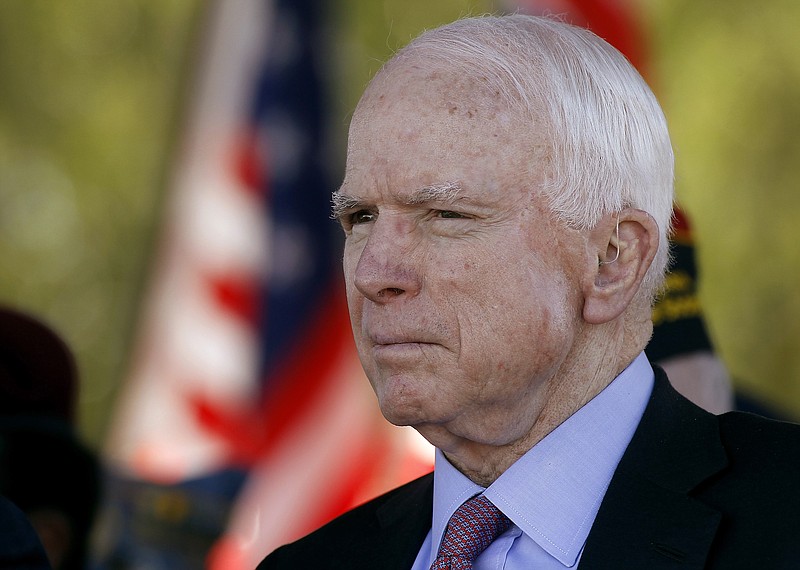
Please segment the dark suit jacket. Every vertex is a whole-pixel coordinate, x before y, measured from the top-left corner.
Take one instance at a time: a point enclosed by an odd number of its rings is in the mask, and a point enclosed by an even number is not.
[[[665,374],[657,368],[655,387],[642,419],[614,475],[591,530],[579,566],[581,570],[604,569],[736,569],[757,570],[800,569],[800,426],[735,412],[714,417],[678,394],[669,384]],[[301,540],[276,550],[261,563],[259,569],[288,569],[409,570],[430,527],[432,516],[432,475],[425,476],[357,508]]]
[[[0,496],[0,568],[4,569],[25,570],[47,570],[51,568],[41,543],[33,528],[21,510],[4,497]]]

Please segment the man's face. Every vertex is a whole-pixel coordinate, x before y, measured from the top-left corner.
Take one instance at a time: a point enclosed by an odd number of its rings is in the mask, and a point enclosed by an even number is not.
[[[412,425],[436,445],[446,449],[451,436],[494,445],[510,443],[528,433],[550,395],[560,369],[570,365],[572,348],[581,326],[581,300],[578,274],[584,248],[581,236],[555,220],[537,194],[541,169],[530,150],[537,141],[521,137],[511,117],[489,98],[475,95],[471,80],[443,75],[423,76],[411,67],[392,71],[390,79],[371,86],[358,108],[351,124],[346,175],[337,200],[345,230],[344,273],[353,330],[360,358],[387,420],[399,425]]]

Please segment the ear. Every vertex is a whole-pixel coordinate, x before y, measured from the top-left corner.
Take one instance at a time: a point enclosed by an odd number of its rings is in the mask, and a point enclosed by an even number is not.
[[[593,324],[600,324],[613,320],[623,313],[639,289],[643,279],[656,254],[659,241],[658,227],[653,217],[640,209],[626,208],[618,213],[608,214],[589,232],[589,243],[592,259],[591,267],[587,268],[587,275],[583,285],[584,302],[583,317],[586,322]]]

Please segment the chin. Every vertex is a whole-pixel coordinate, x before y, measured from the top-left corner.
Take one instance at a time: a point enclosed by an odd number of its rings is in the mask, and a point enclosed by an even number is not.
[[[394,425],[403,427],[408,426],[414,427],[423,421],[423,411],[419,406],[399,405],[395,405],[381,400],[380,405],[381,411],[385,419]]]
[[[381,378],[376,382],[372,382],[372,386],[377,398],[383,416],[391,423],[398,426],[412,426],[422,420],[425,415],[426,402],[430,403],[430,399],[423,394],[417,389],[419,385],[414,378],[404,375],[394,375]]]
[[[433,411],[429,409],[430,402],[424,398],[412,398],[406,393],[400,394],[396,393],[392,394],[384,392],[378,395],[378,401],[380,408],[382,414],[387,421],[394,425],[404,427],[408,426],[414,427],[431,422]]]

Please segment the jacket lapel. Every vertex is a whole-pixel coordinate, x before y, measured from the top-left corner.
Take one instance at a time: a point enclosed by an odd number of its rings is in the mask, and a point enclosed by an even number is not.
[[[413,564],[432,523],[433,493],[433,475],[429,474],[415,482],[406,493],[398,494],[378,508],[375,514],[378,522],[379,539],[373,544],[379,549],[380,567],[370,563],[363,568],[373,570],[379,567],[386,570],[408,570]]]
[[[727,465],[727,457],[719,439],[717,418],[699,408],[675,392],[661,369],[656,369],[656,381],[652,395],[639,426],[614,475],[589,536],[580,564],[581,570],[596,568],[646,568],[654,570],[672,568],[703,568],[709,550],[721,518],[720,513],[691,497],[689,492]]]

